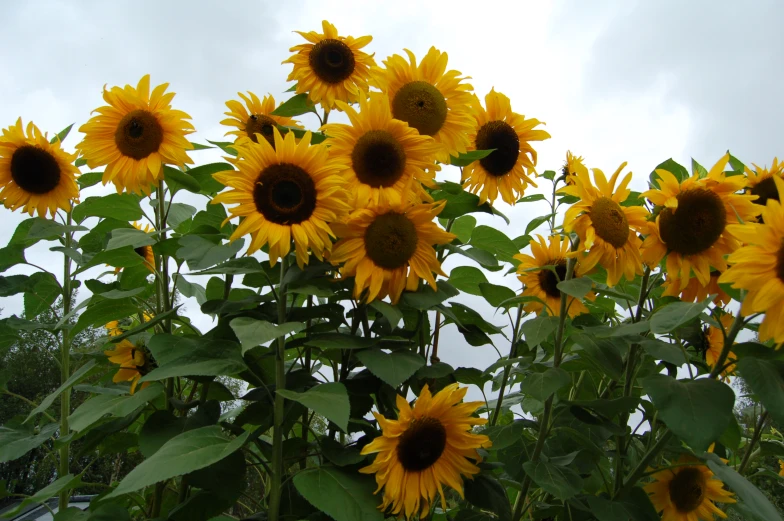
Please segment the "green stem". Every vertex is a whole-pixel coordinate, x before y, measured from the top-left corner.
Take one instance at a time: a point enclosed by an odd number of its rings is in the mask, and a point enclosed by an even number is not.
[[[509,375],[511,371],[511,363],[509,363],[505,366],[496,406],[491,419],[490,424],[492,426],[496,425],[500,412]],[[523,307],[521,304],[518,308],[518,312],[515,324],[513,328],[513,333],[508,360],[515,358],[517,344],[519,327],[523,313]]]
[[[276,392],[274,404],[274,420],[272,462],[272,470],[268,518],[271,521],[278,521],[281,496],[281,487],[283,470],[282,451],[283,434],[282,429],[284,417],[284,397]],[[285,389],[286,380],[285,369],[285,336],[277,337],[277,344],[275,364],[276,382],[276,391]],[[288,265],[288,258],[284,256],[281,260],[280,280],[278,294],[278,323],[283,324],[286,320],[286,294],[284,280]]]
[[[614,493],[613,498],[617,497],[623,493],[631,489],[636,483],[645,473],[650,463],[668,443],[673,434],[668,428],[661,437],[647,453],[643,457],[619,490]]]
[[[70,335],[67,326],[62,329],[61,356],[60,364],[61,374],[61,384],[65,383],[70,376]],[[71,310],[72,287],[71,282],[71,259],[64,254],[63,289],[63,316],[67,316]],[[69,425],[71,389],[67,387],[61,395],[60,426],[60,438],[69,435]],[[65,442],[59,450],[59,477],[69,474],[70,443]],[[60,511],[67,508],[70,496],[70,489],[59,492],[58,507]],[[65,235],[64,245],[66,249],[72,248],[73,233],[69,230]],[[67,215],[67,226],[72,226],[72,216],[70,210]]]
[[[304,442],[308,443],[309,421],[308,411],[304,410],[302,417],[302,431],[301,436]],[[312,351],[310,346],[306,346],[305,349],[304,364],[304,368],[308,375],[311,375],[311,363]],[[306,339],[310,339],[310,333],[312,322],[310,318],[307,320],[305,333]],[[301,470],[305,469],[307,465],[307,457],[303,456],[300,461],[299,465]],[[307,308],[310,312],[313,302],[313,296],[307,296]]]
[[[743,473],[751,458],[754,447],[760,440],[763,428],[768,417],[768,413],[766,410],[760,417],[756,425],[754,433],[741,462],[737,470],[739,474]]]

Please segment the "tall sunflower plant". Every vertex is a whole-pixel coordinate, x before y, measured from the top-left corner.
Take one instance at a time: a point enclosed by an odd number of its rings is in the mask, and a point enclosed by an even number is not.
[[[480,96],[462,73],[449,68],[447,53],[433,47],[419,56],[407,49],[377,62],[368,36],[346,36],[325,20],[320,30],[304,32],[285,60],[293,86],[284,101],[244,90],[226,104],[227,141],[191,142],[194,127],[166,83],[155,86],[147,75],[134,84],[106,88],[73,153],[64,145],[71,126],[50,138],[31,122],[10,122],[0,136],[0,198],[8,211],[28,213],[0,254],[2,295],[12,298],[0,323],[3,352],[15,348],[21,330],[44,330],[59,349],[60,387],[45,398],[20,396],[1,378],[3,399],[24,401],[31,410],[0,427],[0,463],[16,460],[40,446],[59,463],[49,485],[2,515],[10,518],[32,505],[47,505],[56,521],[111,519],[227,520],[232,519],[375,521],[391,518],[448,520],[703,521],[728,517],[773,521],[783,519],[760,485],[784,495],[784,480],[770,462],[784,456],[772,435],[784,422],[784,251],[784,173],[776,158],[770,167],[748,167],[727,152],[708,170],[693,160],[691,172],[671,159],[659,164],[648,179],[634,177],[625,162],[605,172],[568,151],[563,168],[538,171],[537,146],[551,137],[540,120],[516,112],[509,97],[494,89]],[[71,352],[70,339],[90,326],[106,330],[88,352]],[[735,412],[737,379],[744,380],[759,413],[752,418]],[[96,480],[92,464],[106,459],[137,462],[129,468]],[[92,496],[87,512],[68,507],[72,495]],[[223,160],[199,162],[200,151],[219,146]],[[501,211],[516,203],[530,209],[511,222]],[[45,323],[36,318],[51,307],[58,321]]]

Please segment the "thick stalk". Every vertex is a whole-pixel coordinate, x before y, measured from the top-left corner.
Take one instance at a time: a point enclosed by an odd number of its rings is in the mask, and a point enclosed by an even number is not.
[[[492,426],[496,425],[500,412],[509,375],[511,371],[511,363],[508,363],[504,369],[503,375],[495,410],[491,419],[490,424]],[[518,337],[518,333],[523,311],[523,307],[521,304],[518,308],[518,312],[515,324],[513,329],[513,333],[508,360],[515,358]]]
[[[273,521],[278,521],[281,497],[281,487],[283,470],[282,451],[282,445],[283,439],[282,426],[284,418],[284,397],[276,392],[274,404],[274,420],[271,481],[268,520]],[[275,367],[276,371],[276,391],[285,389],[285,336],[280,336],[277,340]],[[284,283],[284,279],[287,268],[288,261],[287,257],[282,257],[281,262],[280,280],[278,292],[278,320],[281,325],[286,322],[286,295]]]
[[[755,427],[755,431],[738,468],[738,473],[742,474],[746,468],[751,458],[755,446],[759,441],[766,421],[768,417],[768,413],[766,410],[760,417]]]
[[[70,348],[71,340],[67,325],[62,329],[61,356],[61,384],[65,383],[70,376]],[[71,310],[72,289],[71,284],[71,258],[64,254],[63,287],[63,316],[67,316]],[[60,438],[69,435],[69,423],[71,391],[69,387],[61,393],[60,428]],[[64,443],[59,450],[59,477],[69,474],[70,443]],[[70,490],[64,490],[59,493],[58,506],[60,511],[67,508],[70,496]],[[66,231],[64,245],[66,249],[72,248],[72,231]],[[67,226],[72,226],[72,218],[70,210],[67,215]]]

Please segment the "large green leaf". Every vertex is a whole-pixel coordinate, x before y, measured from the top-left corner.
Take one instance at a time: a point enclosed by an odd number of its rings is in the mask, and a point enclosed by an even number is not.
[[[80,477],[72,474],[66,474],[35,493],[34,495],[25,498],[14,508],[3,513],[3,517],[9,518],[14,516],[26,508],[28,505],[45,503],[49,499],[64,490],[76,487],[81,483]]]
[[[423,285],[417,292],[404,292],[401,298],[401,302],[405,305],[421,311],[428,310],[450,298],[458,295],[459,291],[449,284],[442,281],[437,283],[437,288],[435,292],[433,287]]]
[[[738,371],[762,404],[778,424],[784,424],[784,360],[769,360],[747,356],[741,358],[737,363]]]
[[[191,270],[200,270],[208,268],[227,260],[238,253],[243,248],[243,240],[238,240],[225,245],[221,244],[216,244],[202,237],[195,235],[189,235],[181,238],[179,242],[181,246],[177,252],[177,256],[185,260],[188,264]]]
[[[582,490],[583,484],[582,478],[573,470],[567,467],[558,466],[552,463],[540,460],[536,462],[530,461],[523,464],[523,468],[533,481],[545,491],[551,494],[561,500],[566,500],[576,495]]]
[[[142,218],[143,212],[140,206],[140,197],[134,194],[125,193],[119,194],[114,193],[101,197],[89,197],[73,208],[72,215],[75,221],[80,223],[89,217],[112,218],[124,221],[135,221]]]
[[[718,440],[729,424],[736,396],[728,385],[712,379],[678,380],[657,373],[642,379],[643,389],[651,398],[659,413],[659,418],[677,435],[697,451],[706,450],[710,444]]]
[[[479,288],[482,295],[488,303],[495,307],[499,307],[511,298],[514,298],[516,294],[513,290],[507,287],[488,283],[480,283]]]
[[[231,375],[246,371],[247,367],[242,358],[240,345],[235,342],[224,340],[219,340],[197,336],[176,336],[168,334],[157,334],[150,339],[148,346],[159,366],[141,378],[141,382],[163,379],[178,376],[202,376]]]
[[[591,511],[598,521],[660,521],[660,517],[648,498],[648,495],[642,488],[636,487],[627,496],[612,500],[599,496],[587,496],[586,500]]]
[[[494,512],[500,521],[510,521],[512,517],[511,506],[505,488],[493,476],[484,473],[473,476],[473,479],[464,481],[464,491],[466,500],[477,507]]]
[[[138,490],[156,483],[206,467],[223,459],[242,447],[251,432],[247,432],[232,440],[225,435],[220,427],[213,425],[187,431],[171,439],[149,458],[140,463],[122,480],[118,486],[107,498],[115,497]]]
[[[674,175],[679,182],[689,178],[689,174],[686,168],[670,158],[659,164],[650,175],[649,179],[651,183],[655,188],[659,188],[659,176],[656,170],[664,170]]]
[[[490,155],[495,149],[489,149],[485,150],[473,150],[463,153],[460,152],[458,156],[450,156],[450,164],[454,166],[463,167],[467,166],[475,161],[480,160]]]
[[[383,521],[384,515],[378,510],[379,498],[374,495],[375,483],[373,479],[355,472],[351,472],[328,466],[323,466],[298,472],[293,479],[294,484],[298,492],[311,504],[337,521]]]
[[[587,277],[578,277],[580,278],[575,278],[558,282],[557,287],[560,291],[578,299],[585,297],[591,289],[593,285],[593,281]]]
[[[323,333],[325,334],[316,335],[306,341],[305,345],[319,348],[324,350],[335,349],[361,349],[371,347],[378,343],[380,339],[370,338],[366,338],[354,335],[339,333]]]
[[[189,170],[188,174],[199,182],[201,186],[201,192],[207,195],[217,193],[223,189],[223,185],[213,178],[213,174],[226,171],[232,171],[236,169],[231,164],[225,163],[212,163],[201,165]]]
[[[483,271],[471,266],[459,266],[452,269],[449,278],[449,283],[456,288],[466,293],[478,296],[481,296],[481,291],[479,287],[480,283],[487,283],[488,281]]]
[[[69,416],[69,424],[71,429],[78,432],[83,430],[105,416],[118,417],[123,417],[129,414],[139,407],[156,398],[163,392],[163,386],[156,382],[144,388],[137,390],[134,395],[122,395],[104,394],[93,397],[82,404]]]
[[[559,322],[559,317],[545,316],[541,316],[527,321],[523,322],[521,326],[524,338],[530,347],[536,347],[548,338],[557,329]]]
[[[571,382],[571,377],[564,369],[552,367],[541,373],[533,373],[528,375],[521,383],[520,388],[520,392],[537,400],[543,402],[551,395]]]
[[[344,385],[338,382],[331,382],[318,385],[302,393],[283,389],[275,391],[285,398],[299,403],[325,417],[334,423],[344,431],[348,431],[348,424],[350,409],[348,394]]]
[[[368,305],[372,308],[383,315],[387,320],[392,328],[395,328],[403,318],[403,315],[397,306],[388,303],[381,300],[375,300]]]
[[[481,204],[478,195],[463,191],[461,187],[457,184],[458,192],[451,192],[447,190],[437,190],[432,194],[434,201],[446,200],[446,204],[440,213],[439,217],[448,219],[457,218],[469,213],[479,212],[488,213],[493,213],[492,206],[487,203]],[[442,183],[443,186],[448,183]]]
[[[782,517],[777,510],[759,489],[738,473],[732,468],[727,466],[716,454],[710,453],[706,453],[702,456],[707,460],[707,465],[714,474],[732,490],[747,508],[748,512],[754,515],[757,521],[782,521]]]
[[[75,335],[87,328],[93,326],[102,326],[110,321],[122,319],[135,314],[138,312],[138,307],[131,298],[127,298],[123,299],[109,300],[99,297],[92,297],[90,303],[87,308],[79,317],[76,323],[71,330],[71,334]]]
[[[230,324],[242,347],[242,356],[249,350],[266,343],[278,337],[301,331],[305,328],[305,324],[300,322],[289,322],[278,325],[263,320],[259,320],[248,317],[241,317],[232,320]]]
[[[30,276],[28,283],[30,288],[25,292],[24,298],[25,318],[32,319],[51,306],[62,292],[62,288],[54,276],[49,273],[37,272]]]
[[[397,387],[410,377],[420,368],[426,364],[425,360],[419,355],[410,351],[405,350],[395,351],[388,353],[379,348],[373,348],[357,352],[356,356],[373,374],[393,387]]]
[[[476,226],[477,222],[476,218],[470,215],[466,215],[456,219],[451,227],[450,232],[456,235],[461,242],[466,243],[470,242],[471,234]]]
[[[593,362],[597,369],[603,372],[614,380],[620,380],[623,370],[623,362],[619,345],[625,345],[625,342],[618,339],[603,339],[587,333],[575,333],[570,336],[575,343],[581,347],[585,356]]]
[[[638,340],[638,342],[645,352],[652,356],[657,360],[662,360],[666,362],[671,363],[679,367],[686,363],[686,358],[682,350],[675,344],[668,343],[657,339],[645,338]]]
[[[504,233],[494,228],[483,225],[475,227],[472,233],[470,243],[473,246],[489,252],[497,256],[501,260],[511,262],[513,255],[520,252],[512,240],[507,237]]]
[[[14,460],[22,456],[31,450],[41,445],[53,435],[59,427],[59,424],[53,423],[42,426],[37,432],[32,424],[23,425],[15,421],[9,421],[4,425],[0,425],[0,463],[3,463]]]
[[[286,117],[293,117],[308,113],[317,113],[314,104],[309,99],[306,93],[297,94],[284,102],[271,113],[272,115]]]
[[[656,334],[664,334],[669,333],[690,321],[698,317],[711,303],[711,299],[707,299],[701,303],[674,302],[658,309],[650,318],[650,330]]]
[[[200,193],[202,188],[200,182],[191,176],[189,172],[183,172],[180,170],[168,166],[164,166],[164,179],[167,185],[171,190],[173,194],[182,189],[186,190],[193,193]]]
[[[75,371],[57,390],[45,397],[37,407],[30,412],[25,422],[27,422],[34,416],[47,410],[62,392],[76,384],[84,378],[96,365],[95,360],[90,360]]]
[[[0,248],[0,273],[4,272],[11,267],[26,262],[24,251],[25,246],[18,244],[10,244],[4,248]]]
[[[130,246],[133,248],[137,248],[145,246],[150,246],[155,244],[155,239],[147,233],[141,230],[134,228],[117,228],[111,232],[111,236],[106,247],[106,250],[111,250],[126,246]]]

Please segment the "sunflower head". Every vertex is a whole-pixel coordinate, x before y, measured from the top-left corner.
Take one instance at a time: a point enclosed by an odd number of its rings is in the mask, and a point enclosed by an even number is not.
[[[256,94],[248,91],[247,95],[238,93],[244,104],[236,100],[230,100],[225,103],[230,111],[225,113],[229,118],[223,120],[220,124],[236,128],[226,134],[235,136],[235,142],[247,138],[257,143],[260,135],[274,146],[274,134],[272,129],[278,125],[303,129],[299,122],[289,117],[278,116],[271,114],[276,108],[275,98],[270,94],[265,96],[261,101]]]
[[[779,163],[777,158],[774,158],[770,168],[765,167],[761,167],[755,164],[753,170],[746,167],[745,171],[748,184],[747,193],[759,197],[753,202],[764,207],[770,198],[780,202],[779,194],[774,181],[775,177],[784,178],[784,162]]]
[[[229,239],[233,241],[247,234],[252,236],[247,254],[251,254],[269,243],[269,259],[273,266],[280,257],[288,255],[293,237],[298,265],[302,267],[307,263],[310,250],[320,261],[331,248],[333,234],[329,224],[338,220],[349,210],[343,177],[338,175],[339,165],[328,161],[328,153],[325,144],[310,145],[311,135],[309,131],[298,144],[290,131],[283,138],[278,129],[273,128],[274,147],[265,140],[257,142],[246,140],[236,145],[238,156],[229,160],[239,169],[215,174],[214,178],[231,189],[218,194],[212,203],[238,203],[231,209],[229,219],[240,216],[241,222]]]
[[[117,383],[125,381],[131,381],[131,394],[134,394],[139,379],[153,368],[153,361],[149,354],[143,346],[138,346],[126,339],[124,339],[115,345],[114,349],[103,351],[110,362],[121,366],[113,378],[113,382]],[[144,383],[142,387],[143,389],[149,383]]]
[[[336,101],[356,102],[365,97],[369,89],[368,81],[370,67],[376,66],[372,56],[360,50],[372,41],[371,35],[357,38],[339,36],[336,27],[325,20],[322,23],[323,33],[296,31],[308,42],[291,48],[292,56],[282,63],[293,63],[293,69],[288,77],[288,81],[297,81],[296,88],[297,94],[307,93],[310,99],[315,103],[320,103],[327,111],[336,107]]]
[[[469,136],[470,143],[469,150],[494,150],[489,155],[463,168],[463,184],[470,192],[478,194],[482,203],[486,201],[494,202],[500,192],[503,201],[513,205],[528,185],[536,186],[530,176],[535,173],[537,154],[532,145],[531,141],[540,141],[551,137],[546,131],[534,129],[542,122],[535,119],[527,119],[522,115],[512,112],[510,99],[504,95],[491,90],[485,98],[486,110],[474,95],[472,105],[474,127]]]
[[[340,271],[343,277],[355,276],[354,296],[359,300],[368,289],[365,298],[367,302],[388,296],[396,304],[404,289],[416,290],[421,279],[425,279],[433,290],[437,289],[433,273],[445,276],[432,245],[450,243],[456,236],[442,230],[433,221],[443,208],[444,202],[408,205],[404,203],[394,207],[378,207],[356,210],[342,223],[333,225],[339,239],[330,256],[330,261],[335,264],[345,263]]]
[[[663,296],[672,296],[677,297],[686,302],[702,302],[711,295],[716,295],[712,302],[718,306],[726,305],[731,301],[731,297],[719,286],[719,278],[722,273],[716,270],[712,270],[710,274],[710,278],[707,285],[702,285],[697,278],[691,278],[686,286],[681,290],[681,281],[669,277],[664,281],[663,286],[665,289]]]
[[[446,510],[446,502],[443,490],[444,485],[451,486],[463,497],[462,477],[471,477],[480,470],[476,465],[481,459],[476,449],[492,446],[489,437],[471,433],[472,426],[485,424],[488,420],[471,416],[484,402],[473,402],[461,403],[467,390],[453,383],[432,396],[426,384],[412,408],[402,395],[397,397],[398,417],[395,421],[373,412],[383,433],[362,449],[362,455],[377,453],[374,463],[359,470],[367,474],[374,474],[378,485],[377,492],[383,489],[383,502],[379,508],[394,515],[409,518],[418,514],[422,518],[426,517],[435,501],[440,497],[441,505]]]
[[[703,331],[705,351],[705,360],[707,365],[712,369],[715,365],[723,349],[725,340],[724,333],[720,328],[710,325]],[[724,313],[719,320],[725,332],[729,331],[734,317],[728,313]],[[735,364],[733,363],[721,372],[722,380],[729,382],[729,377],[735,373]],[[731,350],[727,358],[727,363],[738,358]]]
[[[572,154],[571,151],[567,151],[565,164],[562,169],[562,175],[567,184],[573,184],[576,180],[577,174],[581,172],[587,172],[587,168],[585,165],[583,156],[577,156]]]
[[[784,460],[778,460],[778,461],[780,468],[778,475],[784,477]]]
[[[104,166],[103,183],[113,182],[118,192],[124,191],[150,195],[152,185],[162,178],[164,163],[183,167],[185,163],[193,163],[185,152],[194,146],[184,137],[193,131],[189,115],[181,111],[172,109],[170,104],[175,94],[165,92],[169,84],[158,85],[150,94],[150,75],[145,75],[136,86],[113,87],[109,90],[104,89],[103,97],[107,105],[96,109],[97,114],[78,129],[86,135],[82,142],[76,146],[91,169]]]
[[[77,157],[62,150],[59,139],[50,144],[46,136],[31,122],[24,128],[20,117],[15,124],[3,130],[0,139],[0,199],[6,207],[14,211],[20,209],[32,216],[35,212],[40,217],[53,217],[58,209],[70,212],[72,201],[78,201],[79,192],[75,177],[80,173],[73,163]]]

